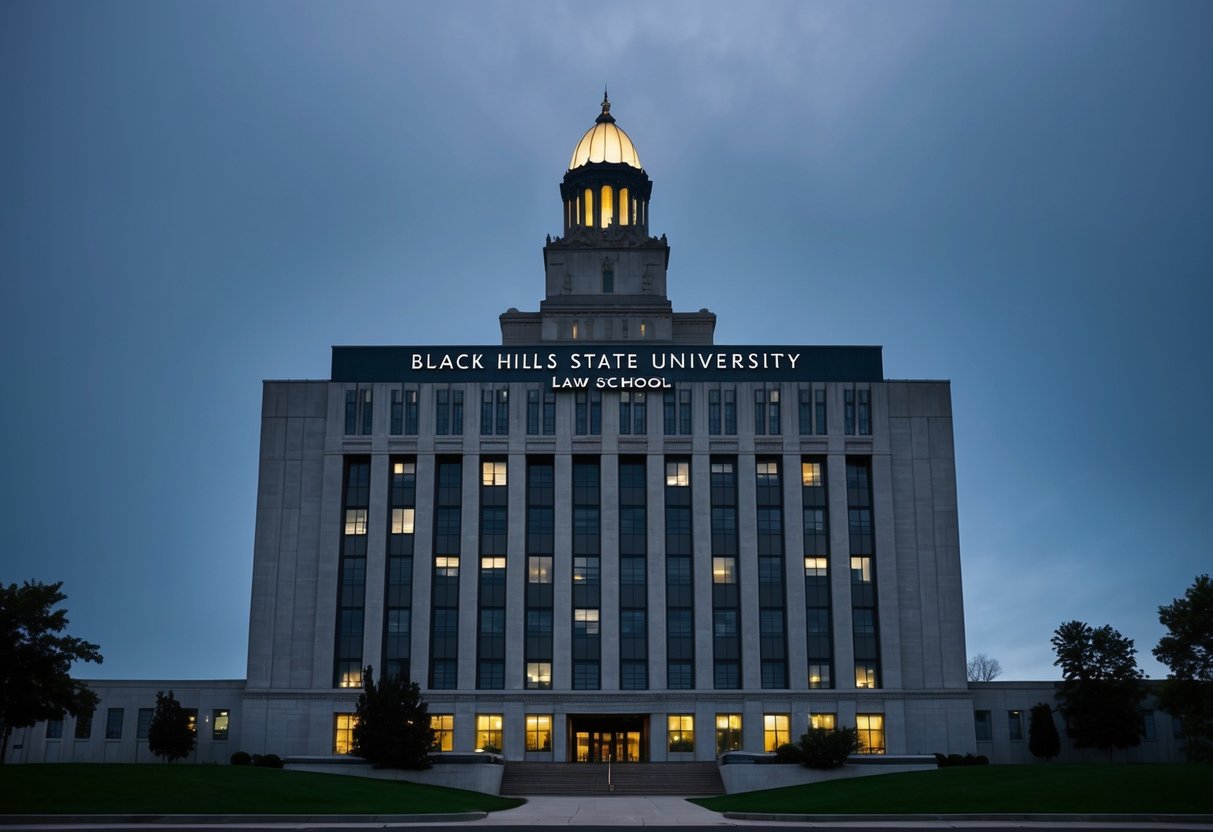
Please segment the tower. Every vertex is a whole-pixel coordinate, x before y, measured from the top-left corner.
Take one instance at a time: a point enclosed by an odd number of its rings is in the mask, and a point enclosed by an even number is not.
[[[664,235],[655,238],[649,234],[649,203],[653,184],[641,164],[634,144],[611,114],[611,104],[605,92],[599,116],[576,145],[560,186],[564,235],[548,239],[544,247],[545,296],[537,313],[511,309],[499,317],[503,345],[531,345],[543,342],[588,341],[614,343],[635,342],[712,345],[716,316],[705,309],[691,313],[675,313],[667,294],[667,272],[670,250]]]

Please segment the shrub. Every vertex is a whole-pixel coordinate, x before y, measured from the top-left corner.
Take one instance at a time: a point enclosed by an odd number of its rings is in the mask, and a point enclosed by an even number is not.
[[[268,754],[264,755],[253,755],[252,760],[252,764],[257,767],[261,767],[281,769],[284,764],[282,759],[277,754]]]
[[[818,769],[830,769],[840,767],[845,763],[849,755],[857,753],[860,746],[857,728],[839,728],[835,729],[815,728],[801,736],[800,745],[803,766]]]
[[[800,764],[804,762],[804,757],[802,751],[798,746],[791,743],[786,743],[779,746],[775,749],[775,762],[782,764]]]
[[[231,755],[230,762],[232,766],[248,766],[252,764],[252,758],[249,753],[242,751],[237,751]]]

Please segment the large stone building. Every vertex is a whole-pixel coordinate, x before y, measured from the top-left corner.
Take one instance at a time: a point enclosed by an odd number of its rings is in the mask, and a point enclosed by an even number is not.
[[[108,745],[53,723],[23,733],[14,759],[146,759],[145,734],[155,689],[169,687],[200,716],[199,760],[223,760],[234,750],[316,757],[345,752],[365,666],[420,682],[444,752],[499,751],[507,760],[709,761],[728,749],[771,750],[815,725],[857,726],[867,754],[983,751],[1005,761],[1027,759],[1025,711],[1052,693],[1050,684],[969,687],[967,681],[950,384],[885,379],[880,347],[716,346],[711,311],[675,312],[667,295],[669,244],[650,230],[651,181],[605,99],[598,119],[577,143],[560,187],[563,233],[544,245],[544,297],[535,313],[510,309],[500,316],[500,346],[334,347],[330,380],[265,382],[247,680],[221,683],[99,683]]]

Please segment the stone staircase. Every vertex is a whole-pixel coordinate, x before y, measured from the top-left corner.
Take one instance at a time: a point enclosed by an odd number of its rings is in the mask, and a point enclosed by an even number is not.
[[[724,794],[724,789],[717,765],[713,762],[639,763],[614,764],[610,766],[610,788],[608,784],[608,768],[606,764],[581,763],[508,762],[505,766],[500,791],[502,795],[656,795],[703,796]]]

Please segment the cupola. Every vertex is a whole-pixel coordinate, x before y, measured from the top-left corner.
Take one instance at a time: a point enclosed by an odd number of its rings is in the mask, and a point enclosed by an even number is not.
[[[608,96],[605,91],[600,114],[576,145],[561,186],[561,193],[564,204],[564,227],[566,235],[578,231],[632,227],[647,235],[648,229],[648,205],[651,192],[651,182],[641,166],[638,154],[630,137],[616,123]]]

